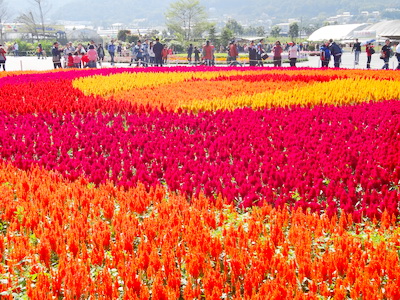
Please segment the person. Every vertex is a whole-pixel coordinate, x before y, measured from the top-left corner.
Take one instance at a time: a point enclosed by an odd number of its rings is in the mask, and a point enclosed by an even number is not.
[[[375,51],[372,44],[371,43],[367,43],[366,46],[367,62],[367,69],[370,69],[371,60],[372,58],[372,54],[376,52]]]
[[[257,65],[261,67],[263,66],[263,63],[262,56],[265,51],[264,50],[263,39],[260,39],[259,44],[258,42],[256,49],[257,47]]]
[[[190,65],[192,61],[193,48],[193,44],[190,44],[188,48],[187,49],[187,59],[189,63]]]
[[[19,56],[19,46],[17,42],[15,42],[13,46],[14,56]]]
[[[76,49],[76,51],[80,53],[81,54],[85,54],[86,52],[85,48],[83,47],[82,43],[79,43]]]
[[[336,68],[340,68],[341,58],[342,54],[342,50],[339,45],[334,42],[333,39],[331,39],[329,40],[330,44],[329,47],[332,57],[333,55],[334,61],[334,67]]]
[[[297,58],[298,54],[298,48],[295,42],[293,40],[292,42],[288,44],[290,45],[288,49],[288,55],[290,62],[290,66],[292,67],[296,67]]]
[[[105,53],[104,49],[102,45],[103,44],[99,44],[97,48],[98,60],[100,67],[102,66],[102,62],[104,61]]]
[[[322,44],[320,50],[320,57],[322,65],[322,67],[327,67],[329,66],[329,62],[331,57],[331,53],[329,48],[329,44],[330,43],[326,42]]]
[[[282,57],[281,55],[283,51],[280,41],[277,41],[275,44],[275,45],[272,50],[273,54],[274,67],[281,67],[282,61]]]
[[[63,53],[63,49],[59,49],[59,45],[58,42],[54,42],[53,44],[52,51],[52,57],[54,68],[54,69],[61,68],[62,68],[61,61],[61,53]]]
[[[154,45],[153,49],[155,56],[155,65],[161,67],[163,66],[162,57],[163,45],[160,43],[159,38],[156,38],[156,43]]]
[[[116,47],[115,48],[114,42],[115,41],[111,40],[111,44],[107,47],[109,48],[107,49],[110,55],[111,59],[111,65],[113,66],[115,64],[114,59]]]
[[[0,45],[0,67],[4,68],[3,69],[3,71],[5,71],[6,55],[6,51],[3,46],[4,45]]]
[[[150,42],[148,50],[149,60],[150,65],[153,66],[154,66],[155,62],[154,44],[153,42],[152,42]]]
[[[66,63],[66,67],[69,68],[74,68],[74,58],[72,54],[73,53],[69,53],[67,57]]]
[[[250,66],[256,66],[257,64],[257,49],[253,41],[252,40],[248,48],[249,56],[249,62]]]
[[[143,65],[141,66],[145,65],[144,60],[144,50],[143,46],[141,42],[141,40],[138,40],[136,45],[135,46],[133,51],[134,53],[135,60],[137,63],[137,67]]]
[[[195,65],[196,67],[199,62],[200,64],[200,50],[196,47],[194,47],[194,53]]]
[[[162,60],[163,64],[167,64],[168,56],[168,51],[169,53],[167,45],[164,45],[164,47],[162,51]]]
[[[354,50],[355,58],[355,65],[358,65],[359,63],[359,59],[361,51],[361,43],[357,40],[359,39],[354,40],[356,41],[353,45],[352,49],[352,53]]]
[[[142,44],[143,52],[143,65],[146,67],[148,67],[149,61],[149,42],[147,38]]]
[[[396,51],[396,54],[395,54],[398,61],[398,65],[396,69],[399,70],[400,70],[400,44],[398,41],[397,44],[395,51]]]
[[[122,45],[120,42],[117,47],[117,55],[121,57],[122,55]]]
[[[81,56],[79,52],[77,50],[74,54],[74,67],[77,68],[81,68]]]
[[[230,60],[230,64],[231,66],[235,66],[238,65],[237,59],[238,55],[238,49],[236,44],[235,41],[232,41],[229,46],[229,52],[228,50]]]
[[[210,43],[210,41],[206,41],[206,45],[203,46],[203,58],[206,66],[210,66],[212,65],[213,55],[213,47]]]
[[[41,56],[43,60],[44,58],[43,52],[43,48],[41,44],[42,43],[39,43],[36,50],[38,58],[39,60]]]
[[[384,63],[382,69],[388,69],[389,67],[389,62],[391,51],[391,49],[390,40],[388,39],[385,40],[385,45],[382,47],[381,52],[381,59],[383,59]]]
[[[97,64],[98,55],[96,50],[94,46],[95,45],[90,45],[88,50],[87,55],[89,61],[88,62],[88,67],[91,68],[95,68],[97,67],[96,62]]]
[[[89,59],[87,53],[82,53],[81,61],[82,67],[82,68],[86,68],[88,67]]]

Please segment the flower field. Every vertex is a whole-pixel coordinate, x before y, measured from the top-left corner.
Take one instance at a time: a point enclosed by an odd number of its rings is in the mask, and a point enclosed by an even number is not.
[[[400,229],[398,220],[400,205],[400,73],[395,71],[308,69],[175,67],[171,68],[78,70],[42,72],[2,72],[0,78],[0,299],[221,299],[400,299]]]

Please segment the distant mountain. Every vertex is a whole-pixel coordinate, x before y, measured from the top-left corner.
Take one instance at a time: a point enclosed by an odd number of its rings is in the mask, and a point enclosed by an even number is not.
[[[340,12],[347,11],[356,14],[362,11],[381,11],[387,8],[400,8],[400,4],[398,0],[338,0],[334,1],[308,0],[295,1],[291,0],[270,1],[262,0],[204,0],[200,2],[208,9],[211,18],[216,19],[222,19],[230,17],[243,21],[265,19],[285,20],[289,18],[310,18],[323,14],[329,16],[333,16]],[[108,25],[114,23],[138,24],[142,26],[161,25],[165,24],[164,14],[168,6],[174,0],[119,0],[115,1],[105,0],[65,0],[63,5],[51,14],[52,19],[57,20],[91,21],[96,25]]]

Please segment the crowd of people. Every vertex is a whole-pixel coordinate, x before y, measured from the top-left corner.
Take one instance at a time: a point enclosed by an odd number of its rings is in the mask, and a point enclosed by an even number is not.
[[[143,39],[123,48],[121,43],[117,43],[113,40],[104,47],[101,43],[97,44],[93,41],[85,45],[79,43],[75,46],[70,42],[63,46],[55,42],[51,50],[51,54],[54,68],[95,68],[102,65],[107,53],[110,58],[111,66],[115,65],[115,56],[130,56],[129,66],[133,65],[146,67],[151,66],[162,66],[167,64],[169,55],[173,54],[173,49],[162,44],[158,38],[154,40]],[[343,48],[332,39],[319,45],[313,45],[306,43],[297,43],[293,41],[286,43],[277,42],[264,44],[264,39],[256,42],[252,41],[248,44],[238,44],[234,39],[226,47],[220,46],[219,51],[227,53],[227,64],[233,66],[241,66],[243,62],[239,61],[239,53],[248,53],[248,62],[250,66],[264,66],[265,60],[270,57],[275,67],[281,67],[283,55],[288,58],[291,67],[296,67],[297,60],[301,51],[313,50],[312,46],[319,50],[319,54],[322,67],[329,67],[332,60],[334,68],[339,68],[342,62]],[[382,69],[389,69],[389,61],[394,55],[397,59],[398,64],[396,69],[400,69],[400,42],[391,42],[388,38],[378,51],[372,41],[362,43],[357,39],[349,46],[354,54],[354,66],[358,66],[364,47],[367,60],[366,68],[370,68],[375,52],[383,62]],[[214,66],[216,58],[216,49],[209,40],[199,47],[190,44],[186,51],[188,64]],[[20,55],[18,43],[11,44],[12,49],[0,45],[0,67],[5,71],[6,55],[11,52],[16,56]],[[39,42],[36,49],[37,59],[44,59],[48,56]]]

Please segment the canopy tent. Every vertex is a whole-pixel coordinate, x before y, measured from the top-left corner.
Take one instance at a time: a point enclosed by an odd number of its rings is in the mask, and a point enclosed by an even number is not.
[[[342,40],[349,40],[355,38],[354,31],[360,30],[369,25],[367,24],[347,24],[343,25],[331,25],[322,27],[318,29],[309,36],[308,41],[322,41],[332,39],[337,41]]]

